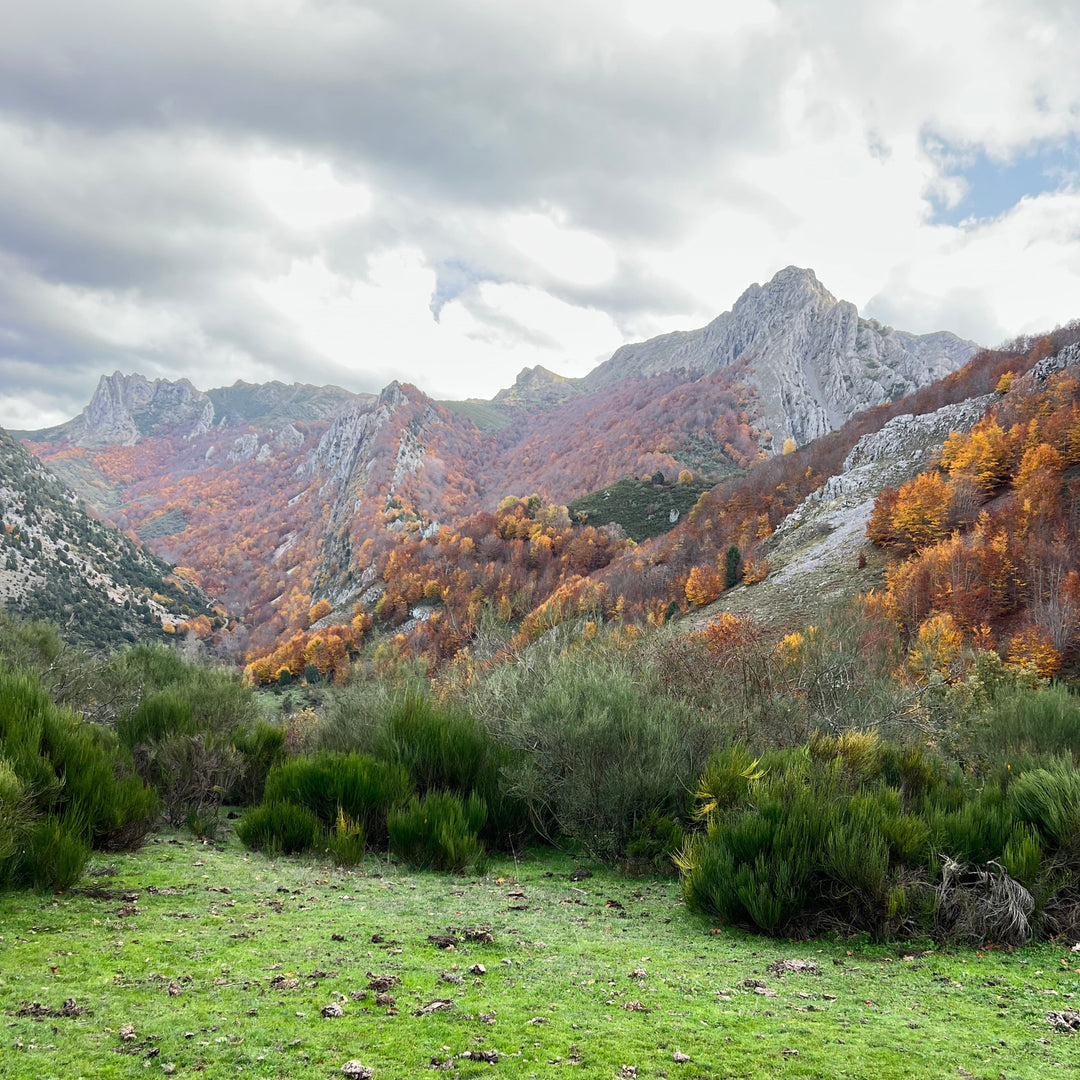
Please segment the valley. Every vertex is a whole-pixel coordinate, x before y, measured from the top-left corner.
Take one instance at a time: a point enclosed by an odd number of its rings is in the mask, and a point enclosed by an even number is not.
[[[322,626],[352,627],[350,651],[367,621],[397,632],[406,623],[421,630],[409,648],[433,665],[450,658],[473,633],[485,603],[510,620],[522,620],[549,602],[581,606],[580,594],[606,590],[609,606],[639,622],[682,604],[685,575],[713,546],[739,544],[746,558],[796,504],[832,473],[819,470],[816,438],[859,415],[885,418],[892,403],[960,368],[977,350],[947,333],[918,337],[860,319],[853,305],[836,300],[809,270],[787,267],[766,284],[749,287],[733,308],[706,327],[623,348],[584,379],[567,380],[543,369],[528,370],[490,402],[437,403],[415,387],[391,384],[376,398],[327,387],[241,384],[204,393],[191,385],[117,374],[103,378],[84,414],[57,428],[18,434],[96,513],[176,566],[220,604],[228,619],[198,637],[223,655],[257,660],[306,632],[314,606],[329,602],[333,618]],[[810,459],[779,500],[766,496],[753,521],[745,515],[693,554],[702,537],[689,518],[695,503],[717,484],[724,493],[753,465],[762,477],[782,450],[805,450]],[[658,474],[690,483],[670,506],[652,511],[649,499],[625,523],[592,508],[583,527],[575,515],[616,484]],[[562,505],[574,505],[575,517],[538,547],[532,510],[510,528],[505,503],[514,498],[537,500],[554,521]],[[656,554],[636,544],[672,530],[681,555],[673,561],[663,539]],[[485,555],[463,558],[454,536],[488,547]],[[460,580],[424,568],[460,563]],[[515,538],[535,548],[517,552]]]

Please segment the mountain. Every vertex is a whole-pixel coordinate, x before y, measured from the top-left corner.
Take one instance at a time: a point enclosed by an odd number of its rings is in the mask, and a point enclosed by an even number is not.
[[[561,376],[540,365],[530,368],[524,368],[518,375],[513,386],[499,391],[492,400],[492,404],[506,408],[543,408],[558,404],[585,391],[587,387],[584,380]]]
[[[566,379],[541,367],[526,369],[491,401],[435,402],[414,386],[393,382],[377,397],[297,384],[244,384],[202,392],[188,383],[120,375],[105,376],[82,415],[49,431],[27,433],[26,444],[109,521],[136,534],[160,556],[177,564],[251,627],[253,646],[263,648],[306,625],[315,601],[328,598],[347,622],[352,603],[371,608],[386,588],[384,610],[401,623],[418,599],[469,586],[476,601],[453,607],[458,633],[466,631],[484,597],[521,616],[561,586],[564,575],[588,577],[617,557],[627,532],[640,538],[689,519],[690,502],[661,506],[644,490],[622,529],[606,530],[604,493],[623,478],[665,477],[665,485],[690,472],[675,494],[701,491],[772,456],[789,437],[799,444],[843,422],[861,407],[884,406],[910,389],[956,369],[975,348],[947,333],[916,338],[860,319],[853,305],[837,301],[807,269],[787,268],[763,286],[751,286],[732,309],[705,327],[622,348],[584,379]],[[465,559],[456,584],[410,565],[413,551],[419,561]],[[763,530],[809,480],[802,476],[788,485],[788,496],[758,511]],[[583,526],[552,510],[597,491]],[[467,528],[478,555],[437,550],[444,541],[463,540]],[[521,532],[552,546],[524,553],[513,545]],[[648,575],[622,590],[636,596]],[[528,512],[518,510],[517,497],[528,497]],[[689,546],[670,565],[690,558]]]
[[[650,376],[681,369],[699,376],[742,362],[747,365],[748,379],[759,395],[761,424],[781,441],[791,436],[799,446],[836,428],[858,412],[900,398],[964,365],[978,347],[945,331],[921,336],[895,330],[861,318],[854,304],[836,299],[819,281],[812,270],[789,266],[764,285],[752,284],[731,308],[701,329],[664,335],[642,343],[623,346],[582,380],[587,389],[596,389],[636,376]]]
[[[135,545],[128,537],[86,514],[77,498],[4,430],[0,433],[0,607],[31,618],[48,618],[60,624],[67,640],[100,647],[122,640],[161,637],[164,628],[189,623],[208,633],[220,619],[201,590],[174,575],[167,564]]]
[[[373,395],[357,395],[335,386],[316,387],[305,384],[272,383],[257,385],[238,381],[230,387],[201,392],[187,380],[148,379],[137,373],[126,375],[118,372],[102,377],[87,407],[75,419],[43,431],[15,433],[42,442],[64,441],[79,447],[134,446],[145,438],[178,435],[189,439],[217,428],[257,425],[264,427],[324,419],[356,400],[373,401]]]

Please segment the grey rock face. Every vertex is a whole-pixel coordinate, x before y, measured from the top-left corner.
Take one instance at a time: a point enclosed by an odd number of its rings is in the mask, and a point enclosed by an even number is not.
[[[821,608],[881,584],[871,571],[857,571],[858,555],[870,549],[865,530],[877,496],[884,486],[899,487],[927,468],[951,431],[969,431],[997,396],[992,394],[951,405],[922,416],[903,415],[893,418],[880,431],[863,437],[849,453],[842,472],[828,479],[782,521],[767,543],[767,556],[771,569],[767,579],[751,587],[738,587],[725,594],[719,605],[728,610],[760,617],[762,612],[778,612],[783,619],[812,619]]]
[[[325,433],[303,468],[304,473],[326,473],[326,482],[344,482],[353,474],[358,462],[362,462],[378,431],[390,418],[395,408],[407,401],[400,384],[394,380],[383,390],[374,406],[366,403],[357,404],[342,413]]]
[[[259,448],[258,436],[254,433],[249,432],[235,439],[232,447],[227,456],[227,460],[232,463],[248,461],[255,457]]]
[[[632,375],[653,375],[680,369],[703,375],[744,360],[749,367],[748,381],[756,387],[762,403],[762,423],[774,434],[774,446],[779,448],[788,436],[801,445],[837,427],[858,412],[905,395],[959,368],[975,353],[976,346],[945,331],[921,336],[895,330],[861,318],[854,304],[836,299],[818,280],[812,271],[791,266],[777,273],[766,285],[750,285],[732,308],[699,330],[671,334],[621,348],[583,380],[593,390]]]
[[[71,424],[70,434],[76,444],[85,447],[97,447],[110,445],[131,446],[160,427],[188,427],[184,434],[189,436],[209,430],[214,418],[213,406],[208,397],[184,378],[175,382],[162,379],[151,381],[139,374],[125,375],[116,371],[111,376],[103,376],[89,404]]]
[[[274,435],[273,442],[277,449],[295,452],[303,446],[304,438],[300,431],[291,424],[288,424]]]

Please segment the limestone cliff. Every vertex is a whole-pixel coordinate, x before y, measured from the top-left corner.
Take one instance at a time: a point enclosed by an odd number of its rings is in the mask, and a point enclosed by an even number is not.
[[[633,375],[653,375],[681,369],[695,377],[744,360],[761,401],[761,424],[772,432],[776,448],[791,436],[799,446],[837,427],[860,411],[898,398],[959,368],[976,352],[976,346],[945,331],[917,336],[861,318],[854,304],[836,299],[810,270],[789,266],[764,285],[750,285],[733,307],[699,330],[673,333],[621,348],[583,379],[587,389],[597,389]]]

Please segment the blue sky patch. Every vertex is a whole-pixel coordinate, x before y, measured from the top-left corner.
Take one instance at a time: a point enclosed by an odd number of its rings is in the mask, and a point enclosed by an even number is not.
[[[946,175],[963,178],[968,189],[957,205],[948,208],[939,196],[929,196],[933,209],[932,224],[957,225],[968,219],[982,220],[995,218],[1013,207],[1024,197],[1054,191],[1080,180],[1080,141],[1074,136],[1064,140],[1039,144],[1007,161],[993,159],[981,148],[962,148],[952,146],[940,138],[932,137],[923,140],[926,151],[940,162]]]
[[[437,322],[444,305],[453,300],[478,282],[489,279],[492,277],[477,270],[464,261],[455,259],[441,261],[436,268],[436,285],[429,306]]]

